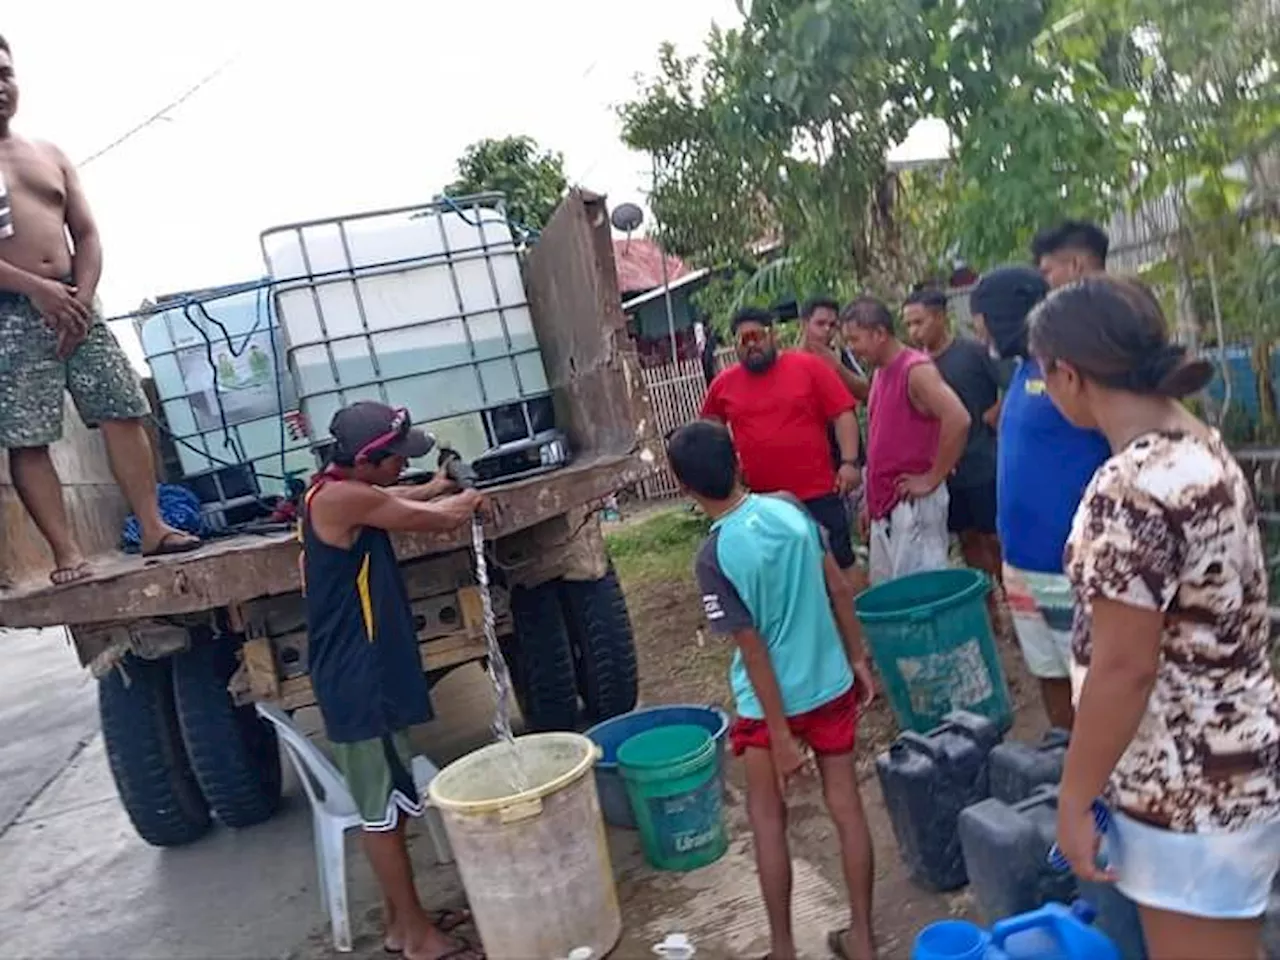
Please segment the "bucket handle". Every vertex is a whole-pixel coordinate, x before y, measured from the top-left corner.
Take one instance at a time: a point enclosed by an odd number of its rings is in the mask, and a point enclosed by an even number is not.
[[[541,813],[543,804],[541,798],[535,797],[500,808],[498,812],[500,824],[510,824],[533,818]]]
[[[909,743],[936,761],[942,760],[942,752],[937,743],[930,738],[914,731],[906,731],[899,735],[899,743]]]

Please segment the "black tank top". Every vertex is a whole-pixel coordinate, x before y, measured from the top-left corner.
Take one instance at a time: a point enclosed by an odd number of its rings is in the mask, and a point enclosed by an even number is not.
[[[390,538],[385,531],[365,526],[349,550],[325,544],[315,533],[304,506],[302,527],[308,630],[308,669],[330,741],[347,743],[376,738],[430,720],[433,714],[419,653],[414,618]],[[323,479],[307,493],[306,504],[327,481]]]

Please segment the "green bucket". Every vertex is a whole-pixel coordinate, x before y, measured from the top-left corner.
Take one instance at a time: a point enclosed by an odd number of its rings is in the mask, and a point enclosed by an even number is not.
[[[985,600],[990,586],[984,573],[970,569],[948,569],[912,574],[874,586],[857,596],[855,609],[900,728],[925,733],[939,725],[947,712],[964,710],[990,717],[1003,731],[1012,724],[1011,702],[992,631]]]
[[[719,859],[727,848],[718,752],[715,741],[705,728],[691,725],[672,725],[654,728],[627,739],[617,751],[618,768],[625,783],[640,834],[643,852],[649,864],[659,870],[683,871],[705,866]]]

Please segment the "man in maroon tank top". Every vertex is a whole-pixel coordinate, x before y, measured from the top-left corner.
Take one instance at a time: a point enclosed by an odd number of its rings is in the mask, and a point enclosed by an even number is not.
[[[892,314],[884,304],[870,297],[859,297],[846,306],[841,318],[846,341],[858,356],[876,367],[869,395],[866,494],[862,525],[870,533],[870,575],[873,583],[920,571],[945,568],[949,552],[947,481],[964,450],[971,418],[956,393],[947,385],[927,354],[909,348],[895,336]]]

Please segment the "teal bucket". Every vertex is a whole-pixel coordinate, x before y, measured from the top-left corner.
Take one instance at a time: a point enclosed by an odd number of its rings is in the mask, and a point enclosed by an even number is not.
[[[895,716],[902,729],[925,733],[939,725],[947,713],[962,709],[988,717],[1004,731],[1013,723],[1010,697],[997,651],[985,601],[989,586],[985,573],[969,569],[949,569],[912,574],[871,587],[858,596],[854,606]]]
[[[685,871],[708,865],[721,857],[727,848],[719,756],[716,742],[704,727],[689,725],[670,725],[652,729],[627,739],[617,751],[618,767],[627,788],[645,857],[656,870]]]

